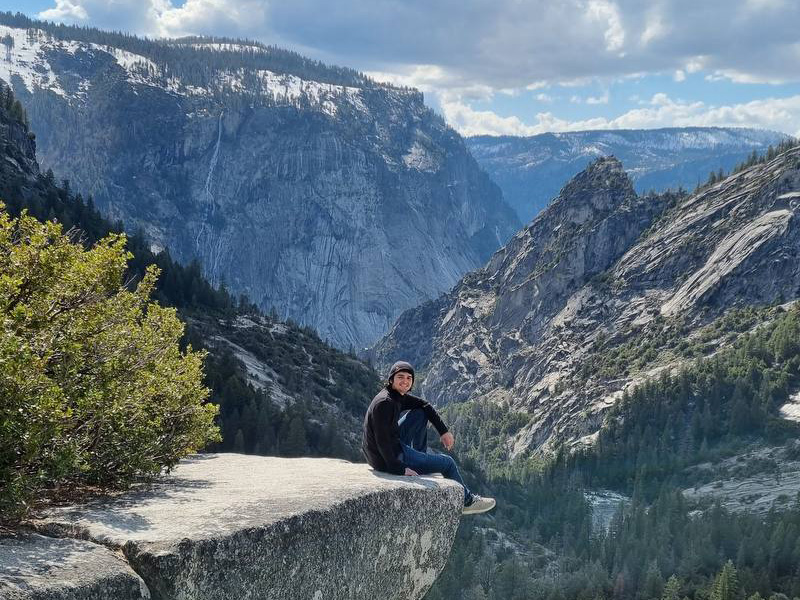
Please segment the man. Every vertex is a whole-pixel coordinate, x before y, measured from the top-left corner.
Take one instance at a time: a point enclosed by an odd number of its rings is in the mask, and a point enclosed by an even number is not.
[[[453,447],[455,440],[433,407],[427,402],[408,393],[413,385],[414,371],[410,363],[399,361],[391,367],[386,385],[373,399],[365,416],[362,448],[368,462],[374,469],[398,475],[415,476],[422,474],[439,473],[461,484],[464,489],[464,503],[463,514],[481,513],[492,509],[496,504],[494,499],[481,497],[473,493],[465,486],[455,462],[449,455],[427,453],[427,422],[432,423],[438,432],[443,445],[448,451]]]

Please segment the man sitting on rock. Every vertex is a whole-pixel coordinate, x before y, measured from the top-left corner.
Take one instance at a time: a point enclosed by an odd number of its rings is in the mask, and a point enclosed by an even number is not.
[[[373,399],[365,416],[362,448],[368,462],[374,469],[398,475],[416,476],[420,474],[441,473],[445,477],[456,481],[464,487],[464,503],[463,514],[482,513],[492,509],[496,503],[493,498],[484,498],[472,493],[465,485],[453,458],[448,455],[427,453],[427,422],[432,423],[440,435],[441,442],[448,451],[454,446],[454,437],[449,431],[434,408],[427,402],[408,393],[413,385],[414,371],[410,363],[398,361],[391,368],[386,385]]]

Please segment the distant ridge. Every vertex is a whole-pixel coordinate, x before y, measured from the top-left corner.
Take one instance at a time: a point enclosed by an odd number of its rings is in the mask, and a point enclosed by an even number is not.
[[[468,146],[480,165],[502,189],[506,200],[516,211],[522,221],[527,222],[540,212],[564,184],[599,156],[614,155],[622,161],[638,192],[683,188],[691,190],[708,179],[709,172],[728,171],[737,164],[745,161],[754,150],[760,153],[790,137],[779,132],[744,128],[686,127],[678,128],[583,131],[579,132],[547,133],[529,137],[505,136],[477,136],[466,139]]]

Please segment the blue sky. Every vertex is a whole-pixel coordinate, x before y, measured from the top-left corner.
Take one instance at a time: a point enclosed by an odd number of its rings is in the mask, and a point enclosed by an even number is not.
[[[283,0],[28,0],[24,2],[0,1],[0,10],[21,11],[31,16],[157,37],[203,34],[251,38],[293,49],[311,57],[365,71],[375,78],[414,86],[425,92],[427,102],[463,134],[505,134],[528,135],[549,131],[706,125],[762,127],[800,136],[800,3],[796,0],[567,0],[402,0]]]

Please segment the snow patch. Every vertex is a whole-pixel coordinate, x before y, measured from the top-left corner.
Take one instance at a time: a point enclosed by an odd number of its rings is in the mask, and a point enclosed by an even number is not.
[[[414,169],[423,172],[436,172],[439,168],[439,161],[431,153],[428,149],[421,145],[418,141],[415,140],[408,152],[402,157],[403,161],[407,168]]]
[[[74,54],[77,45],[70,42],[61,42],[53,38],[43,31],[33,29],[29,30],[13,28],[0,24],[0,38],[12,40],[9,45],[0,44],[0,77],[10,85],[11,78],[15,75],[21,78],[28,91],[33,92],[35,88],[47,89],[61,96],[67,95],[59,83],[49,63],[43,55],[42,51],[49,48],[58,49]]]

